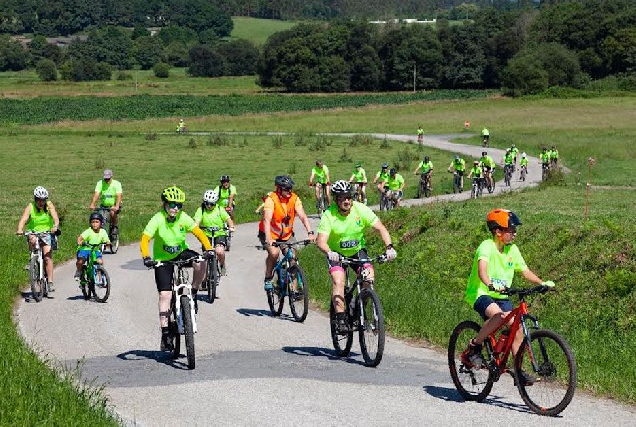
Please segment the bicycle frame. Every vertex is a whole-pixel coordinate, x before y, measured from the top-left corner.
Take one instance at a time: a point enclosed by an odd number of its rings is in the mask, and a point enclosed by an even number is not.
[[[351,268],[346,268],[353,264],[363,264],[367,263],[372,264],[377,259],[380,263],[387,259],[383,256],[380,256],[375,259],[371,258],[360,259],[344,257],[342,258],[341,262],[345,270],[345,283],[344,296],[346,302],[351,297],[351,302],[356,302],[349,305],[349,316],[354,317],[356,308],[359,304],[359,298],[362,283],[365,282],[364,274],[364,270],[360,270],[360,274],[356,273],[356,280],[351,284],[350,272]],[[361,310],[359,312],[358,327],[364,323],[363,314]],[[366,281],[367,285],[364,287],[374,290],[374,281]]]
[[[46,272],[43,251],[41,245],[41,240],[47,235],[51,233],[47,232],[28,232],[28,231],[23,234],[26,236],[28,243],[29,236],[32,235],[36,236],[34,249],[30,251],[30,259],[37,257],[39,269],[39,275],[38,280],[44,280],[45,278],[48,285],[48,278]]]
[[[176,270],[173,275],[171,305],[177,323],[178,333],[180,334],[184,334],[184,328],[183,317],[180,305],[177,300],[180,295],[185,295],[189,298],[190,308],[192,314],[193,332],[197,333],[197,325],[195,313],[195,308],[192,289],[192,286],[189,282],[189,277],[187,272],[185,269],[187,265],[193,262],[201,262],[206,260],[200,256],[196,256],[185,260],[173,261],[159,261],[155,266],[155,268],[165,264],[171,264],[175,266]]]

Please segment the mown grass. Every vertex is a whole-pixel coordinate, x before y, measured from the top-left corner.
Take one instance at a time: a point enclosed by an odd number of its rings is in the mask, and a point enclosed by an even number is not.
[[[232,17],[234,27],[231,33],[231,39],[244,39],[249,40],[258,45],[262,45],[267,41],[268,37],[277,32],[284,31],[289,29],[298,24],[298,22],[292,21],[286,21],[267,19],[263,19],[247,17]]]
[[[563,333],[576,351],[582,387],[634,403],[632,370],[618,370],[615,366],[631,366],[634,332],[633,250],[629,238],[635,232],[630,213],[636,194],[628,191],[591,191],[590,220],[584,224],[583,217],[587,156],[597,156],[597,163],[592,170],[592,184],[624,185],[632,182],[623,165],[633,160],[631,141],[636,130],[635,98],[599,98],[566,100],[488,100],[419,102],[411,104],[303,112],[201,117],[187,120],[191,130],[234,131],[297,131],[297,136],[279,137],[252,135],[180,135],[156,133],[164,129],[172,130],[175,117],[117,122],[105,120],[0,128],[0,158],[4,168],[0,180],[0,258],[2,287],[0,293],[3,371],[17,373],[0,377],[0,417],[16,424],[32,424],[31,420],[46,420],[51,424],[69,424],[68,420],[94,419],[109,424],[103,400],[93,398],[93,409],[89,409],[85,395],[76,396],[72,382],[59,382],[18,338],[11,322],[11,306],[27,278],[22,268],[26,256],[24,241],[13,236],[20,213],[36,185],[46,185],[63,218],[64,235],[56,261],[73,257],[72,239],[83,229],[94,184],[103,169],[112,168],[123,184],[126,204],[122,219],[123,242],[136,241],[147,219],[159,206],[159,191],[164,185],[179,184],[189,193],[185,209],[192,212],[202,191],[218,182],[219,175],[229,173],[239,190],[239,221],[255,220],[251,213],[263,193],[271,189],[274,174],[291,173],[304,200],[312,200],[306,182],[315,157],[324,159],[335,177],[348,177],[354,161],[362,161],[370,176],[382,161],[396,162],[407,149],[401,143],[389,142],[389,149],[381,149],[383,140],[354,144],[348,139],[318,137],[313,132],[350,132],[413,133],[420,123],[427,133],[460,133],[464,120],[469,117],[475,130],[489,126],[494,144],[502,147],[512,141],[528,152],[546,141],[556,141],[566,165],[572,170],[564,185],[458,204],[436,204],[431,208],[396,211],[385,218],[395,239],[399,255],[398,262],[379,267],[378,283],[391,333],[418,340],[425,339],[444,347],[451,328],[460,318],[475,316],[461,299],[475,246],[488,235],[482,225],[484,214],[495,205],[515,209],[525,222],[517,239],[530,266],[547,279],[555,279],[562,291],[533,304],[545,325]],[[312,296],[324,305],[327,301],[326,273],[309,249],[302,257],[312,283]],[[438,171],[447,167],[452,154],[428,150]],[[450,174],[436,172],[435,192],[450,192]],[[39,403],[41,393],[57,403],[49,408]],[[412,196],[416,177],[405,173],[410,188],[406,196]],[[376,240],[372,240],[372,251],[380,250]],[[415,146],[409,152],[422,156]]]

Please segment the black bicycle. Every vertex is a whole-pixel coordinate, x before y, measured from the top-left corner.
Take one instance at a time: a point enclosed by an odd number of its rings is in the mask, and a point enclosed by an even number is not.
[[[472,179],[471,192],[471,197],[472,199],[476,199],[477,197],[481,196],[483,189],[484,184],[483,183],[483,178],[474,178]]]
[[[349,355],[352,345],[354,332],[358,331],[361,350],[364,359],[365,365],[375,367],[381,362],[385,343],[385,330],[383,310],[379,297],[374,289],[374,282],[366,279],[364,270],[357,277],[355,281],[351,284],[348,266],[352,264],[360,264],[377,262],[382,263],[387,261],[385,254],[374,258],[361,259],[346,257],[341,257],[341,262],[345,269],[345,295],[344,299],[347,329],[342,331],[338,326],[333,299],[330,305],[330,319],[332,342],[337,355],[342,358]]]
[[[508,164],[504,165],[504,181],[506,186],[510,186],[513,172],[513,165],[511,164]]]
[[[431,178],[430,173],[422,173],[424,174],[420,174],[420,180],[417,193],[416,198],[420,198],[423,193],[426,198],[431,195]]]
[[[108,233],[111,244],[110,245],[110,252],[113,254],[117,253],[119,246],[119,232],[118,227],[114,227],[111,222],[110,212],[110,208],[106,207],[101,207],[96,210],[102,217],[102,226]],[[103,243],[101,250],[102,253],[104,253],[107,245]]]
[[[462,193],[463,191],[462,181],[462,177],[458,171],[454,171],[453,174],[453,192],[456,193]]]

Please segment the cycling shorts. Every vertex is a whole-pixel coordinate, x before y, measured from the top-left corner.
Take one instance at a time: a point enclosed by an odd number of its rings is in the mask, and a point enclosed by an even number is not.
[[[488,172],[494,169],[494,168],[490,166],[484,165],[483,167],[484,171]]]
[[[172,283],[174,271],[174,265],[170,264],[165,264],[161,266],[154,269],[155,275],[155,280],[158,292],[165,291],[172,291]],[[193,257],[200,255],[198,253],[190,249],[186,249],[174,258],[171,260],[184,260]]]
[[[89,249],[81,249],[77,251],[77,259],[81,259],[88,260],[89,257],[90,259],[91,254],[91,250]],[[96,251],[96,256],[98,259],[102,259],[102,255],[101,251]]]
[[[488,319],[485,313],[487,308],[493,303],[498,305],[500,309],[504,312],[509,312],[513,310],[513,306],[512,302],[508,299],[495,299],[488,295],[481,295],[476,301],[473,306],[474,310],[481,316],[484,321]]]
[[[464,175],[464,171],[463,170],[459,171],[461,170],[456,170],[456,173],[461,177],[465,176]]]
[[[227,236],[223,235],[224,236],[211,237],[207,236],[209,240],[212,247],[217,247],[215,246],[220,245],[224,247],[227,247]],[[205,251],[205,248],[202,247],[202,251]]]

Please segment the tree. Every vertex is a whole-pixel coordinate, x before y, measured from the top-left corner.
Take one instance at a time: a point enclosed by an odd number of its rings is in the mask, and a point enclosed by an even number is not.
[[[46,59],[40,59],[36,65],[36,72],[42,81],[56,81],[58,76],[57,75],[57,71],[56,64],[52,60]]]
[[[111,80],[112,71],[111,67],[108,63],[102,62],[98,62],[88,56],[80,59],[73,59],[62,64],[59,70],[63,80],[74,81],[84,81],[107,80]]]
[[[170,74],[170,65],[166,63],[162,62],[157,62],[153,67],[153,72],[156,77],[161,78],[168,78]]]
[[[162,43],[157,37],[143,36],[134,40],[132,52],[135,59],[140,66],[142,70],[149,70],[157,63],[162,61],[164,56]]]
[[[188,49],[185,43],[178,41],[176,41],[169,44],[164,50],[166,61],[170,64],[175,67],[184,67],[188,65],[189,58],[188,53]]]
[[[19,42],[10,39],[9,35],[0,36],[0,71],[19,71],[25,69],[28,62],[29,55]]]
[[[189,50],[189,74],[195,77],[219,77],[224,75],[226,67],[225,60],[221,55],[209,47],[204,45],[196,45]]]
[[[249,75],[255,74],[256,66],[258,59],[259,52],[256,46],[248,40],[240,39],[221,44],[217,48],[218,53],[224,57],[227,65],[227,70],[226,75],[234,76]]]
[[[159,31],[158,36],[163,42],[164,46],[168,46],[170,44],[174,42],[180,42],[184,44],[184,45],[188,45],[196,43],[198,39],[197,33],[191,29],[174,25],[170,25],[170,26],[163,28]]]

